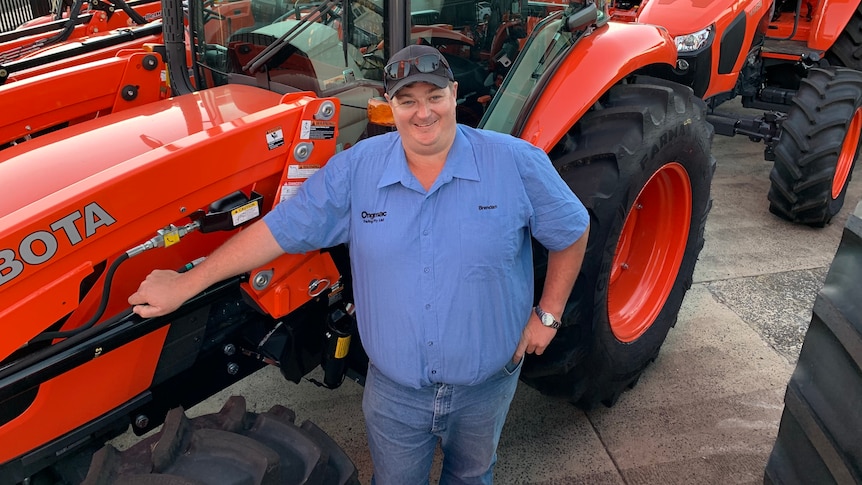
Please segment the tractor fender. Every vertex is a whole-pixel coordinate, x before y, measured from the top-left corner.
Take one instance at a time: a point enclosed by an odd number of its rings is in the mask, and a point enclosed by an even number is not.
[[[818,6],[812,18],[812,27],[808,42],[808,47],[817,51],[825,51],[830,49],[849,22],[859,5],[859,0],[846,2],[818,2]]]
[[[591,35],[583,37],[562,61],[535,100],[534,107],[525,122],[519,136],[546,151],[550,150],[562,137],[607,90],[627,76],[648,65],[661,64],[675,65],[677,54],[674,42],[664,28],[652,25],[609,22],[605,26],[598,29]]]

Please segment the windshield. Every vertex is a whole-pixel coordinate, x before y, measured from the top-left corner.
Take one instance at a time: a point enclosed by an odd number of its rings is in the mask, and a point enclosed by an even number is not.
[[[538,21],[534,28],[528,41],[520,52],[517,60],[487,110],[480,124],[483,128],[520,136],[520,128],[530,110],[524,107],[535,101],[549,74],[556,68],[557,64],[583,35],[607,21],[606,5],[602,0],[594,4],[572,2],[565,11],[556,10]]]
[[[351,143],[364,134],[367,99],[383,95],[382,70],[390,53],[385,25],[405,3],[392,0],[362,0],[317,2],[274,0],[194,0],[197,4],[198,40],[196,73],[201,87],[232,82],[260,83],[261,73],[268,80],[270,89],[286,92],[293,90],[312,91],[321,96],[338,96],[342,102],[341,126],[353,126],[352,131],[345,143]],[[513,66],[522,64],[518,59],[531,33],[549,16],[558,16],[569,2],[562,0],[549,2],[438,0],[412,0],[409,4],[409,42],[433,45],[447,58],[458,84],[458,121],[476,127],[500,90],[512,91],[511,98],[524,97],[531,86],[515,87],[512,82],[503,83]],[[520,107],[512,100],[506,103],[507,116],[515,115]],[[535,85],[528,72],[525,79]],[[531,57],[529,63],[535,65],[537,59]]]
[[[484,128],[506,133],[512,133],[515,123],[528,99],[538,85],[540,78],[551,65],[553,60],[570,45],[572,38],[571,33],[560,33],[561,15],[555,15],[539,25],[513,68],[511,74],[505,81],[482,122]]]

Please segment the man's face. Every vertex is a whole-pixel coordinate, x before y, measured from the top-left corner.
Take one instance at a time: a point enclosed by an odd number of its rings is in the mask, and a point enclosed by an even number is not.
[[[393,112],[396,127],[401,135],[405,149],[423,155],[433,155],[448,151],[455,136],[456,124],[456,98],[457,82],[446,88],[440,88],[432,84],[419,82],[401,88],[393,98],[387,97]]]

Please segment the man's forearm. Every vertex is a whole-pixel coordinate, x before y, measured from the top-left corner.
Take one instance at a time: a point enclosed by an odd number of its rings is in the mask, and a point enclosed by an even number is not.
[[[284,253],[268,228],[263,221],[258,221],[229,239],[215,251],[193,271],[188,272],[185,278],[196,290],[195,294],[218,282],[236,275],[244,273],[267,263]]]
[[[195,268],[183,274],[168,270],[157,270],[150,273],[128,300],[137,314],[143,317],[152,317],[164,315],[177,309],[187,300],[217,282],[248,271],[265,264],[281,255],[283,251],[264,222],[259,221],[232,237]]]
[[[588,226],[582,236],[569,247],[562,250],[549,252],[546,278],[539,304],[545,312],[549,312],[560,318],[580,270],[585,253],[589,234]]]

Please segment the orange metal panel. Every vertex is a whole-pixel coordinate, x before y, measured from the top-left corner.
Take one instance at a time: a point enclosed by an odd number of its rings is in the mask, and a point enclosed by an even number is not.
[[[107,34],[118,29],[127,29],[137,26],[122,9],[117,9],[110,16],[102,11],[96,11],[82,12],[78,17],[85,20],[74,27],[64,43],[95,37]],[[60,29],[27,35],[0,43],[0,63],[7,63],[13,60],[32,55],[42,50],[41,46],[47,40],[58,35]],[[149,22],[161,19],[161,2],[155,1],[146,4],[136,3],[132,8]],[[18,28],[14,33],[19,35],[26,34],[29,27],[36,27],[54,21],[54,14],[31,20]],[[69,18],[67,12],[64,18]]]
[[[828,50],[834,43],[852,17],[859,5],[859,0],[832,0],[826,1],[824,0],[819,2],[812,18],[812,31],[808,41],[808,45],[812,50],[824,51]]]
[[[0,427],[0,464],[5,462],[48,442],[104,414],[107,410],[114,409],[147,389],[151,383],[168,327],[164,327],[125,346],[97,358],[42,385],[39,390],[35,400],[26,411],[8,423]]]
[[[147,45],[163,43],[162,34],[148,35],[135,39],[131,39],[125,42],[76,56],[67,56],[59,60],[43,64],[27,69],[23,69],[10,73],[6,83],[18,81],[42,74],[54,72],[66,68],[99,60],[113,57],[122,51],[144,49]],[[42,49],[26,58],[32,58],[63,52],[88,40],[87,38],[76,40]],[[98,84],[98,79],[91,79],[91,84]],[[150,28],[149,23],[146,28]]]

